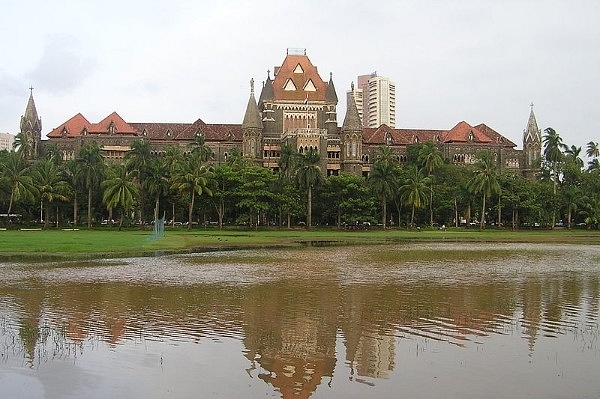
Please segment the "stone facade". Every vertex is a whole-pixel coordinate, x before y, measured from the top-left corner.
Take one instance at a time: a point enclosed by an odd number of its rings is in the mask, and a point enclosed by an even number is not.
[[[56,144],[63,152],[65,159],[73,158],[78,148],[90,139],[99,142],[105,158],[118,161],[129,151],[131,141],[138,139],[150,140],[153,152],[162,153],[168,145],[178,146],[185,152],[198,136],[203,136],[205,142],[212,150],[211,162],[218,164],[226,162],[233,149],[237,148],[243,156],[250,157],[256,165],[277,169],[282,146],[290,145],[301,154],[313,148],[320,154],[322,171],[329,176],[344,172],[367,176],[381,146],[389,146],[402,164],[407,160],[407,145],[431,141],[436,143],[450,163],[467,165],[474,163],[479,152],[490,149],[499,167],[520,171],[529,177],[534,174],[541,156],[541,136],[532,107],[526,129],[523,133],[523,150],[515,149],[517,145],[485,124],[471,125],[463,120],[448,130],[397,129],[384,125],[374,128],[364,128],[354,101],[353,87],[347,94],[347,110],[341,128],[337,122],[337,96],[331,73],[328,81],[324,81],[304,50],[288,50],[282,65],[275,67],[273,77],[269,71],[256,101],[253,79],[250,84],[250,94],[242,124],[208,124],[199,119],[192,123],[127,123],[115,112],[98,123],[91,123],[79,113],[47,134],[48,139],[44,144]],[[29,123],[38,119],[32,96],[26,112]]]

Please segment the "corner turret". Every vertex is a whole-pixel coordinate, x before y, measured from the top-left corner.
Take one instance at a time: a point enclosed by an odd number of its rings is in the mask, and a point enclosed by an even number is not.
[[[22,143],[25,147],[23,149],[25,157],[29,159],[35,158],[39,155],[41,142],[42,122],[38,115],[33,96],[33,87],[30,87],[30,95],[24,115],[21,116],[20,127],[20,131],[19,135],[21,136]]]
[[[541,157],[542,138],[541,131],[538,126],[533,109],[534,103],[530,104],[531,109],[527,125],[523,132],[523,157],[524,155],[523,163],[524,167],[523,172],[526,177],[534,177],[536,172],[539,167],[539,161]]]

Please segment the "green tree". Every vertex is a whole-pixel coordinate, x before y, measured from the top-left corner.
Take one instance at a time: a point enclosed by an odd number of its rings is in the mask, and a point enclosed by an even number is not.
[[[35,164],[32,171],[32,176],[33,182],[39,194],[40,201],[45,206],[44,228],[48,230],[50,215],[50,205],[56,201],[68,201],[68,196],[69,188],[68,184],[65,180],[61,168],[50,159],[40,159]],[[56,216],[56,222],[58,226],[58,213]]]
[[[33,150],[32,143],[28,139],[25,133],[19,131],[15,137],[13,143],[13,148],[20,158],[29,159]]]
[[[154,198],[154,203],[153,220],[156,222],[159,218],[160,202],[160,198],[167,193],[169,189],[168,174],[168,169],[166,164],[163,159],[157,158],[152,158],[147,169],[147,174],[142,187],[142,191],[144,191]]]
[[[9,187],[10,191],[9,202],[8,208],[6,213],[11,214],[13,208],[14,202],[23,199],[32,198],[37,191],[30,174],[30,167],[20,153],[15,152],[11,152],[2,158],[0,165],[0,179],[2,179],[5,185]]]
[[[591,158],[596,158],[600,157],[600,147],[598,143],[599,142],[590,141],[587,143],[586,150],[586,155]]]
[[[343,220],[348,222],[361,221],[369,221],[374,211],[375,205],[375,200],[370,193],[369,188],[362,177],[347,173],[342,173],[337,176],[329,176],[326,181],[325,192],[325,199],[329,209],[334,212],[335,223],[339,229]]]
[[[430,189],[427,184],[430,184],[430,178],[424,176],[420,169],[416,165],[410,168],[408,177],[404,184],[399,188],[399,192],[404,203],[407,205],[411,206],[411,217],[410,226],[414,228],[414,222],[415,210],[418,209],[427,204]]]
[[[78,150],[76,158],[77,168],[88,194],[87,213],[87,226],[89,230],[92,226],[92,204],[93,192],[97,186],[98,187],[104,172],[104,167],[103,158],[101,154],[100,147],[96,141],[90,141],[85,144]]]
[[[312,224],[312,193],[314,187],[321,184],[324,180],[321,170],[319,166],[320,156],[318,152],[311,147],[307,152],[299,156],[300,161],[297,176],[299,186],[307,192],[307,228],[311,228]]]
[[[223,226],[223,221],[228,208],[231,207],[234,199],[234,190],[242,184],[240,173],[235,171],[228,165],[219,165],[213,169],[215,185],[212,191],[212,200],[217,214],[219,227],[221,230]]]
[[[194,140],[189,146],[193,154],[197,155],[201,162],[205,163],[210,159],[212,152],[211,148],[206,144],[204,133],[199,132],[194,136]]]
[[[128,171],[124,165],[114,165],[109,170],[110,174],[108,179],[102,182],[101,187],[103,191],[102,201],[109,210],[120,209],[119,231],[121,231],[125,214],[131,210],[139,194],[139,189],[134,179],[133,173]]]
[[[479,160],[476,165],[473,178],[470,183],[470,188],[474,193],[482,195],[482,208],[480,225],[480,229],[485,229],[486,199],[492,195],[501,193],[501,189],[498,180],[498,175],[491,151],[485,151],[479,155]]]
[[[434,172],[442,166],[444,162],[443,154],[433,142],[429,141],[424,144],[419,152],[418,160],[423,168],[426,170],[430,179],[430,199],[429,203],[430,209],[430,224],[432,227],[434,222],[433,215],[433,192]]]
[[[126,153],[125,156],[126,168],[137,180],[140,187],[145,188],[145,182],[147,177],[150,172],[149,168],[156,157],[152,154],[149,140],[141,139],[137,139],[130,143],[131,150]],[[143,222],[146,220],[144,213],[146,200],[146,190],[141,190],[139,197],[139,206],[140,218]]]
[[[236,206],[242,213],[244,220],[246,220],[257,229],[260,223],[261,215],[263,215],[269,210],[271,205],[274,201],[273,187],[276,177],[269,169],[258,166],[245,167],[240,172],[240,179],[241,183],[235,191],[236,200]]]
[[[399,169],[395,163],[385,160],[385,158],[379,158],[372,166],[371,171],[368,177],[367,182],[376,197],[380,200],[382,211],[382,225],[384,230],[386,228],[387,214],[387,205],[388,199],[392,197],[398,188],[399,180]]]
[[[171,178],[171,188],[188,197],[188,230],[191,230],[193,222],[193,212],[196,195],[200,196],[204,194],[212,197],[212,192],[211,188],[214,184],[213,173],[209,170],[208,166],[203,164],[199,155],[192,154],[183,161],[178,164]]]

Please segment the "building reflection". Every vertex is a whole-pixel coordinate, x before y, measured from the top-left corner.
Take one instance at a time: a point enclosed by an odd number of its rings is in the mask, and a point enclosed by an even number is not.
[[[428,282],[411,283],[343,285],[335,281],[290,281],[238,286],[210,284],[189,286],[115,283],[42,283],[38,281],[24,281],[20,284],[5,285],[0,288],[0,304],[5,326],[0,332],[6,336],[12,325],[14,336],[21,342],[23,354],[30,365],[40,362],[38,358],[87,340],[96,340],[113,346],[149,337],[199,343],[206,337],[235,337],[243,342],[250,377],[259,378],[280,392],[282,398],[310,398],[318,387],[331,383],[343,359],[354,381],[373,384],[379,379],[389,378],[395,367],[398,339],[433,339],[460,346],[484,339],[486,335],[512,333],[527,341],[531,355],[540,336],[555,336],[578,328],[578,323],[597,323],[600,283],[597,277],[570,274],[550,279],[538,276],[530,276],[520,281],[482,281],[447,285]],[[338,339],[342,340],[345,352],[339,354]],[[54,339],[48,339],[48,327],[55,332]]]

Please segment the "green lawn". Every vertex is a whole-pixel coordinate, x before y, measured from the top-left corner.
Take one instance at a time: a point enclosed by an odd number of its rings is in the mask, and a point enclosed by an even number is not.
[[[8,230],[0,231],[0,260],[35,260],[70,259],[128,256],[149,256],[160,253],[210,250],[222,248],[262,246],[321,244],[336,244],[343,245],[398,242],[405,241],[481,241],[504,242],[539,242],[564,243],[600,244],[600,232],[596,230],[526,230],[514,231],[506,230],[450,229],[446,231],[425,229],[421,231],[409,230],[376,230],[340,231],[332,229],[295,230],[239,230],[197,229],[190,231],[175,228],[166,230],[164,236],[153,239],[151,231],[135,229],[119,231],[114,229],[72,230]]]

